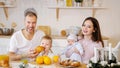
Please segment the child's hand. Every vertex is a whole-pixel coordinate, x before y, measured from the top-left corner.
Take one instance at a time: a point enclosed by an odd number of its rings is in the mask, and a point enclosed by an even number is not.
[[[79,50],[78,52],[77,48],[75,48],[73,49],[75,53],[79,54]]]

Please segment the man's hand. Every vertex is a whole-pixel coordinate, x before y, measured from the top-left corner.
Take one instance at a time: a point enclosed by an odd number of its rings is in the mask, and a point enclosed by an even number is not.
[[[27,57],[30,58],[34,58],[40,53],[38,53],[34,50],[30,50],[28,53]]]

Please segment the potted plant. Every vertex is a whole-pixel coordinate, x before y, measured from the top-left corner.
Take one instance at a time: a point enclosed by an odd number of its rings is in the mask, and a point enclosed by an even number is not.
[[[75,2],[82,3],[84,1],[82,0],[75,0]]]
[[[82,6],[82,4],[83,0],[75,0],[76,4],[76,6]]]

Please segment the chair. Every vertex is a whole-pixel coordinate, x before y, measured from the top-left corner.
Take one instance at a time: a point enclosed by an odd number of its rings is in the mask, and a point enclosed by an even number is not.
[[[113,47],[113,53],[117,59],[117,61],[119,61],[120,63],[120,42],[118,42],[118,43],[115,47],[114,49]]]
[[[50,26],[37,26],[37,29],[43,31],[45,34],[50,36],[51,34],[51,30]]]

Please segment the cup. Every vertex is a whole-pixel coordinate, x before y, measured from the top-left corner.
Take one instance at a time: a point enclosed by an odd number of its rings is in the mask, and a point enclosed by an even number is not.
[[[9,67],[9,56],[5,54],[0,54],[0,67]]]

